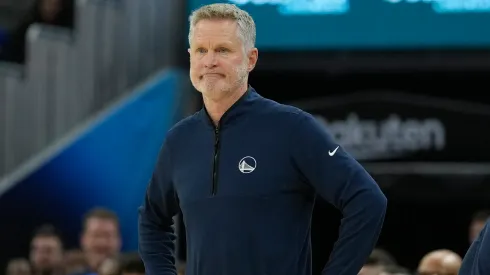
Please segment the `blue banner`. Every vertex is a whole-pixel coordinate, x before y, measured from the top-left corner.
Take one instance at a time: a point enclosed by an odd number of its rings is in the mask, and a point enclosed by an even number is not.
[[[14,256],[26,256],[29,248],[28,243],[34,228],[44,223],[51,223],[61,230],[69,247],[78,247],[83,216],[86,211],[95,206],[107,207],[117,213],[121,221],[124,251],[137,249],[137,210],[143,199],[147,183],[153,170],[160,147],[168,130],[180,116],[178,107],[182,93],[181,85],[185,79],[182,73],[175,71],[167,71],[150,82],[98,119],[75,140],[59,153],[15,185],[0,197],[0,246],[6,249],[0,249],[0,259],[3,261]]]
[[[230,0],[226,1],[206,0],[190,0],[189,8],[193,10],[205,4],[223,2],[236,4],[250,13],[257,24],[257,45],[259,49],[268,50],[313,50],[382,49],[387,50],[394,49],[465,48],[486,47],[490,45],[490,28],[486,28],[490,23],[490,0]]]

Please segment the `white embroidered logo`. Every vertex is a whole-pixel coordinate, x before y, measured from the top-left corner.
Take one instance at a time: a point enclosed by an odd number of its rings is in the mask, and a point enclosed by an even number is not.
[[[335,155],[336,151],[338,150],[339,146],[338,146],[332,151],[328,151],[329,156],[331,156]]]
[[[242,173],[249,173],[253,172],[256,168],[257,164],[256,160],[252,157],[250,156],[246,156],[239,161],[238,168]]]

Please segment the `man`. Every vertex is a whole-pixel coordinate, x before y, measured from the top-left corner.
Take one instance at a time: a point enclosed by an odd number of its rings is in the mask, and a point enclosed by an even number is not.
[[[149,184],[144,202],[140,210],[139,233],[139,249],[148,275],[176,275],[174,234],[172,217],[181,209],[187,232],[187,252],[186,275],[302,275],[311,274],[311,246],[310,235],[311,217],[316,193],[341,210],[343,215],[339,239],[323,272],[324,275],[357,275],[376,244],[384,219],[387,202],[379,187],[366,171],[327,134],[313,116],[298,109],[263,98],[248,84],[248,75],[255,67],[258,57],[255,41],[256,33],[254,21],[246,12],[231,4],[212,4],[195,11],[190,18],[190,78],[193,85],[203,96],[204,108],[192,116],[181,121],[170,130],[162,147],[155,171]]]
[[[38,275],[59,275],[63,273],[63,244],[60,236],[56,231],[54,227],[50,225],[45,225],[36,230],[31,241],[31,245],[29,259],[33,270],[33,274]]]
[[[87,266],[85,258],[83,251],[75,249],[73,250],[68,250],[65,252],[64,259],[64,274],[82,274],[86,273]]]
[[[487,222],[475,241],[472,244],[466,254],[463,260],[461,267],[459,271],[459,275],[485,275],[490,274],[490,232],[489,225],[490,221]]]
[[[485,225],[490,216],[490,211],[478,211],[473,215],[469,228],[469,241],[470,245],[472,243],[476,240],[480,233],[482,229]]]
[[[81,247],[84,254],[87,265],[88,265],[84,274],[92,273],[97,271],[102,263],[107,259],[118,256],[121,248],[121,240],[118,216],[112,211],[102,208],[94,208],[85,215],[83,222],[83,231],[81,239]]]
[[[432,275],[436,274],[447,275],[457,275],[460,268],[462,260],[460,256],[451,250],[443,249],[432,251],[424,256],[420,262],[417,271],[417,275]]]
[[[132,254],[126,256],[121,265],[121,270],[120,274],[123,275],[145,275],[145,267],[143,262],[138,254],[134,255]]]
[[[397,264],[393,256],[386,251],[381,249],[374,249],[361,269],[358,275],[379,275],[386,267],[390,266],[396,266]]]

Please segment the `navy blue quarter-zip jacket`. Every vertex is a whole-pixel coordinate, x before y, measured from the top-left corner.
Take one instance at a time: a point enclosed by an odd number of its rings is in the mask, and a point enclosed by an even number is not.
[[[342,147],[338,145],[313,116],[297,108],[280,104],[262,97],[251,87],[224,115],[216,128],[212,123],[205,109],[177,123],[169,132],[163,145],[140,212],[139,225],[139,249],[148,275],[175,275],[174,234],[172,218],[181,209],[186,228],[187,250],[186,275],[311,275],[311,254],[310,226],[314,202],[317,194],[341,210],[343,214],[339,238],[328,262],[323,271],[322,275],[357,275],[376,243],[381,230],[387,205],[387,200],[374,180]]]
[[[464,257],[463,262],[459,271],[459,275],[486,275],[490,274],[490,220],[488,220],[485,226],[480,233],[478,237],[472,244]]]

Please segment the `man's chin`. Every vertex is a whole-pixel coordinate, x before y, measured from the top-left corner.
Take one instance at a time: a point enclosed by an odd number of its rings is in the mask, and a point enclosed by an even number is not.
[[[225,93],[224,91],[225,91],[222,87],[216,86],[211,87],[207,86],[209,87],[204,87],[199,91],[206,97],[212,99],[218,99],[222,97]]]

